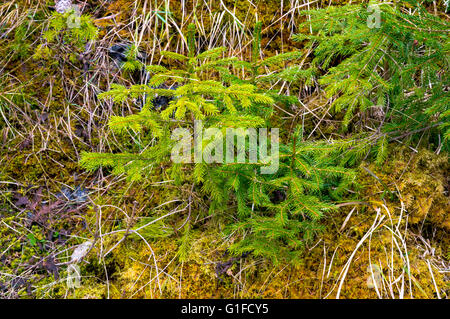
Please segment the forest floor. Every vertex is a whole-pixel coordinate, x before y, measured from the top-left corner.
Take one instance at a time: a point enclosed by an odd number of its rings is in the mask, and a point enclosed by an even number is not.
[[[174,1],[94,0],[76,1],[82,13],[90,16],[99,33],[97,39],[76,50],[58,42],[53,45],[51,57],[40,49],[55,1],[31,0],[4,0],[0,5],[0,249],[0,297],[7,298],[390,298],[448,298],[450,293],[450,218],[448,153],[435,145],[393,143],[386,163],[380,166],[366,160],[357,169],[358,187],[348,191],[352,195],[338,205],[339,209],[321,220],[326,230],[305,248],[303,260],[297,264],[274,264],[263,258],[250,255],[238,259],[226,251],[236,238],[222,235],[224,221],[232,211],[216,216],[208,214],[208,198],[192,191],[191,185],[175,186],[163,171],[142,181],[128,181],[123,174],[114,174],[106,167],[89,173],[79,165],[81,152],[119,152],[133,147],[131,141],[115,135],[106,124],[112,115],[130,115],[139,110],[132,100],[119,105],[98,100],[98,94],[107,90],[113,82],[125,85],[139,82],[139,77],[120,68],[107,52],[116,44],[133,43],[145,54],[148,65],[163,61],[160,53],[163,49],[186,54],[186,41],[183,35],[188,23],[196,23],[199,51],[224,45],[226,56],[248,57],[251,53],[252,31],[257,18],[263,24],[260,56],[305,49],[290,36],[298,32],[299,10],[329,6],[330,1],[274,1],[224,0]],[[298,94],[305,108],[280,110],[279,117],[287,128],[300,119],[308,123],[312,139],[337,133],[336,120],[328,112],[328,99],[320,88],[307,88]],[[164,214],[171,214],[171,221],[160,225],[166,230],[160,233],[143,233],[141,238],[128,231]],[[178,252],[186,218],[194,217],[188,256],[180,260]],[[441,3],[431,1],[427,8],[448,20]],[[67,278],[78,271],[81,275],[80,280]],[[333,5],[341,5],[349,1],[331,1]],[[296,91],[295,86],[282,89]]]

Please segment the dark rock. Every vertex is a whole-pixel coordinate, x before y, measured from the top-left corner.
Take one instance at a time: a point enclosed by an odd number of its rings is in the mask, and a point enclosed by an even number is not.
[[[124,44],[116,44],[114,45],[108,49],[108,52],[109,56],[117,62],[121,63],[122,62],[126,62],[127,60],[126,56],[128,48],[130,47]]]
[[[283,190],[274,190],[270,195],[270,199],[273,204],[278,204],[286,200],[286,192]]]
[[[170,101],[174,100],[174,97],[164,96],[158,96],[158,95],[152,100],[152,104],[155,109],[159,110],[163,110],[167,107],[170,102]],[[170,87],[164,84],[163,84],[158,87],[160,89],[167,89],[174,90],[179,87],[177,86],[179,85],[174,85],[170,86]]]
[[[56,195],[56,197],[62,200],[66,200],[77,203],[83,203],[87,201],[88,199],[88,190],[79,186],[77,186],[74,190],[64,187],[59,194]]]
[[[130,43],[124,42],[126,43],[121,43],[115,44],[108,49],[108,55],[118,63],[122,63],[128,61],[127,57],[128,53],[132,46],[132,44]],[[138,55],[137,53],[136,59],[142,62],[147,59],[147,54],[143,52],[139,51],[138,50]]]
[[[108,54],[119,66],[123,63],[127,61],[127,55],[132,45],[133,44],[125,42],[115,44],[108,49]],[[157,96],[152,99],[152,104],[155,109],[160,110],[164,110],[168,105],[174,98],[166,96]],[[144,67],[140,70],[133,73],[132,77],[135,83],[140,83],[147,84],[151,77],[145,69]],[[139,50],[136,59],[143,62],[148,58],[147,54]],[[165,84],[160,85],[156,88],[162,89],[166,89],[175,90],[179,85],[173,85],[169,86]],[[138,102],[142,105],[145,105],[146,101],[146,96]]]

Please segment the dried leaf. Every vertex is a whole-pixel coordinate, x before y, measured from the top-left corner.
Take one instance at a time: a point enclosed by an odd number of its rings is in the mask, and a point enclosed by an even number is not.
[[[59,279],[59,273],[58,268],[55,263],[54,261],[54,257],[53,256],[49,256],[48,258],[44,260],[43,265],[44,269],[46,269],[50,274],[54,275],[55,280]]]

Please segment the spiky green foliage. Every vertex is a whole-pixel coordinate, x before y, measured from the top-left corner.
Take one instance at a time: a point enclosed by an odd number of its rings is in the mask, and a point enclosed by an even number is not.
[[[231,83],[249,83],[257,86],[260,91],[265,93],[275,100],[275,102],[288,106],[298,104],[298,97],[281,94],[273,88],[281,81],[290,82],[294,82],[304,77],[304,71],[295,63],[303,56],[303,52],[295,51],[278,54],[264,58],[260,57],[261,47],[261,32],[262,22],[257,22],[254,29],[251,56],[249,61],[240,61],[234,65],[249,73],[249,77],[245,79],[233,74],[227,75],[226,79]],[[253,110],[254,114],[257,110]],[[268,116],[273,114],[265,114]]]
[[[63,44],[68,48],[66,53],[72,61],[76,59],[75,54],[76,53],[84,52],[86,43],[89,41],[95,40],[98,36],[98,28],[93,24],[91,16],[85,15],[80,15],[72,9],[64,14],[55,12],[48,18],[48,25],[43,35],[45,42],[40,44],[35,50],[34,59],[38,59],[55,60],[55,55],[57,55],[62,48]]]
[[[217,121],[226,120],[231,113],[237,116],[248,113],[250,106],[271,109],[272,97],[258,91],[256,86],[247,83],[233,84],[227,84],[223,77],[231,73],[227,66],[240,62],[235,58],[221,58],[225,48],[217,48],[195,55],[190,39],[190,50],[187,56],[176,53],[164,51],[160,53],[183,64],[181,69],[170,69],[157,65],[146,66],[146,70],[151,73],[151,78],[147,85],[133,85],[129,87],[113,84],[110,90],[99,95],[101,99],[111,98],[116,102],[120,103],[126,100],[145,96],[147,102],[140,112],[126,117],[112,116],[109,123],[110,128],[117,133],[131,132],[138,133],[144,130],[159,140],[152,140],[152,145],[144,150],[133,162],[129,154],[104,154],[84,153],[81,160],[81,164],[88,169],[95,169],[101,166],[108,166],[113,167],[113,173],[129,173],[130,179],[137,180],[143,177],[138,167],[149,173],[153,165],[143,165],[142,161],[156,160],[163,162],[168,161],[173,144],[167,134],[172,129],[185,125],[185,121],[191,121],[187,126],[192,128],[194,119],[213,119]],[[156,110],[152,103],[153,99],[158,96],[175,97],[163,111]],[[159,88],[162,84],[172,85],[179,85],[175,90]],[[254,118],[254,123],[262,121],[258,118]],[[171,117],[177,121],[170,121]]]
[[[273,81],[286,80],[295,80],[292,78],[286,78],[285,76],[289,70],[294,70],[291,68],[286,68],[286,63],[297,60],[302,57],[302,53],[298,51],[295,51],[278,54],[265,58],[260,58],[261,44],[261,22],[257,22],[255,27],[252,48],[252,56],[249,64],[252,76],[251,78],[253,83],[265,83]],[[263,70],[267,67],[270,71]],[[243,66],[247,66],[245,63]]]
[[[316,76],[319,84],[323,86],[328,97],[333,98],[333,106],[335,113],[344,113],[343,124],[346,129],[350,124],[361,123],[364,130],[367,122],[362,120],[375,111],[378,115],[372,125],[381,141],[375,143],[383,153],[389,141],[403,136],[414,137],[414,132],[420,133],[432,129],[435,141],[449,136],[449,112],[450,98],[448,90],[449,48],[448,35],[449,23],[429,13],[415,0],[402,1],[404,2],[356,5],[332,6],[325,9],[306,11],[301,14],[311,17],[302,26],[306,33],[293,36],[295,40],[309,42],[314,56],[310,68],[304,71]],[[381,161],[385,155],[379,154],[377,160]],[[378,11],[380,16],[379,25],[376,25]],[[313,34],[306,34],[311,29]]]
[[[230,203],[229,198],[233,198],[237,209],[238,221],[230,225],[225,232],[229,234],[240,233],[244,239],[232,245],[229,250],[237,255],[250,252],[254,255],[269,258],[273,263],[286,262],[297,263],[301,262],[302,250],[322,230],[321,219],[327,213],[336,209],[332,200],[339,199],[344,191],[353,181],[355,176],[353,171],[337,164],[335,154],[338,150],[338,144],[318,143],[308,143],[300,140],[299,132],[289,142],[280,145],[279,168],[275,174],[259,174],[260,162],[255,164],[245,163],[231,164],[205,169],[202,179],[205,191],[209,193],[212,199],[211,206],[214,210],[220,210]]]
[[[273,104],[283,98],[290,99],[273,92],[264,93],[264,66],[272,66],[299,57],[297,53],[272,57],[261,61],[256,57],[260,43],[260,23],[255,30],[254,53],[250,62],[240,61],[233,57],[223,59],[224,48],[216,48],[196,55],[194,44],[194,33],[191,26],[188,30],[188,41],[189,51],[187,55],[170,52],[161,52],[165,57],[176,60],[180,68],[170,69],[157,65],[147,66],[146,70],[152,75],[148,85],[134,85],[130,87],[112,85],[110,91],[101,94],[100,98],[112,98],[116,103],[146,95],[147,102],[139,113],[123,117],[112,117],[109,123],[110,129],[119,134],[130,132],[149,137],[139,154],[124,153],[116,154],[82,153],[81,165],[90,170],[103,166],[112,167],[115,174],[126,173],[133,180],[139,180],[154,167],[165,167],[167,174],[180,185],[185,182],[195,182],[194,191],[205,194],[209,199],[209,214],[216,215],[232,208],[236,212],[228,222],[226,231],[231,235],[240,239],[229,248],[235,254],[249,253],[268,258],[275,263],[282,262],[299,262],[303,245],[311,242],[315,234],[321,230],[320,222],[323,215],[334,209],[333,203],[353,180],[353,172],[338,164],[336,155],[341,144],[303,142],[300,132],[278,141],[271,131],[270,117],[273,113]],[[203,120],[204,128],[215,129],[213,135],[205,133],[201,143],[196,142],[202,154],[216,154],[218,147],[228,151],[228,139],[217,139],[221,134],[224,138],[230,129],[242,128],[234,131],[237,140],[242,139],[245,143],[232,146],[233,153],[231,162],[226,159],[227,155],[214,161],[205,156],[194,164],[175,164],[170,162],[170,154],[174,144],[169,135],[170,130],[179,127],[192,129],[195,120]],[[259,140],[257,152],[251,153],[249,135],[250,129],[268,128],[271,133],[266,149]],[[191,239],[191,222],[185,227],[180,246],[179,258],[186,261]],[[173,98],[165,110],[159,110],[151,103],[156,94]],[[262,172],[262,168],[279,161],[279,168],[266,174]],[[174,90],[159,87],[163,84],[167,85],[178,84]],[[253,72],[234,72],[248,66]],[[272,152],[279,143],[280,154]]]
[[[98,35],[98,31],[94,24],[93,24],[90,16],[84,15],[79,16],[74,10],[72,10],[63,14],[55,12],[49,20],[49,28],[44,32],[44,37],[48,42],[52,42],[59,37],[63,37],[63,40],[70,42],[68,43],[74,44],[81,48],[87,41],[96,39]]]

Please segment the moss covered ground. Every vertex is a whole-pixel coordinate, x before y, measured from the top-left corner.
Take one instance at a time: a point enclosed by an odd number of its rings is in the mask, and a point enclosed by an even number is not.
[[[96,96],[114,83],[131,84],[133,75],[120,69],[108,57],[107,50],[112,44],[127,41],[137,43],[153,63],[168,63],[158,52],[168,49],[183,53],[187,50],[183,33],[190,22],[197,24],[198,42],[202,47],[226,46],[229,54],[245,57],[249,54],[253,25],[257,19],[263,23],[261,55],[268,56],[292,50],[304,50],[301,43],[292,42],[290,35],[299,32],[297,12],[308,2],[287,1],[209,0],[180,2],[119,0],[105,1],[79,1],[83,14],[89,15],[98,31],[97,40],[80,43],[57,36],[53,41],[44,40],[53,1],[29,0],[5,0],[0,5],[0,295],[5,298],[335,298],[449,298],[450,218],[448,153],[439,151],[437,145],[394,145],[385,164],[362,163],[358,170],[358,188],[350,190],[349,199],[338,204],[339,209],[322,220],[326,230],[305,249],[304,257],[298,265],[274,264],[251,255],[233,259],[226,251],[236,238],[222,235],[225,223],[232,211],[215,216],[208,214],[208,198],[170,181],[164,167],[160,167],[157,175],[147,176],[143,182],[128,182],[124,175],[114,176],[107,167],[90,173],[78,165],[82,151],[103,152],[135,151],[140,148],[129,137],[112,134],[107,124],[111,115],[126,115],[137,111],[139,103],[127,102],[121,106],[99,101]],[[328,119],[313,135],[333,135],[338,131],[336,122],[327,113],[327,98],[317,90],[304,90],[301,97],[317,116]],[[73,251],[86,241],[92,243],[83,260],[77,263],[81,276],[80,284],[74,287],[67,283]],[[193,218],[189,254],[180,257],[179,252],[186,218]],[[127,231],[144,225],[153,219],[175,211],[177,213],[146,228],[141,237]],[[440,2],[428,5],[430,11],[444,12]],[[309,6],[326,7],[330,1],[310,1]],[[379,274],[382,286],[375,289],[370,283]],[[331,1],[336,6],[349,1]],[[312,131],[316,122],[310,122],[308,130]],[[381,270],[373,275],[374,268]]]

